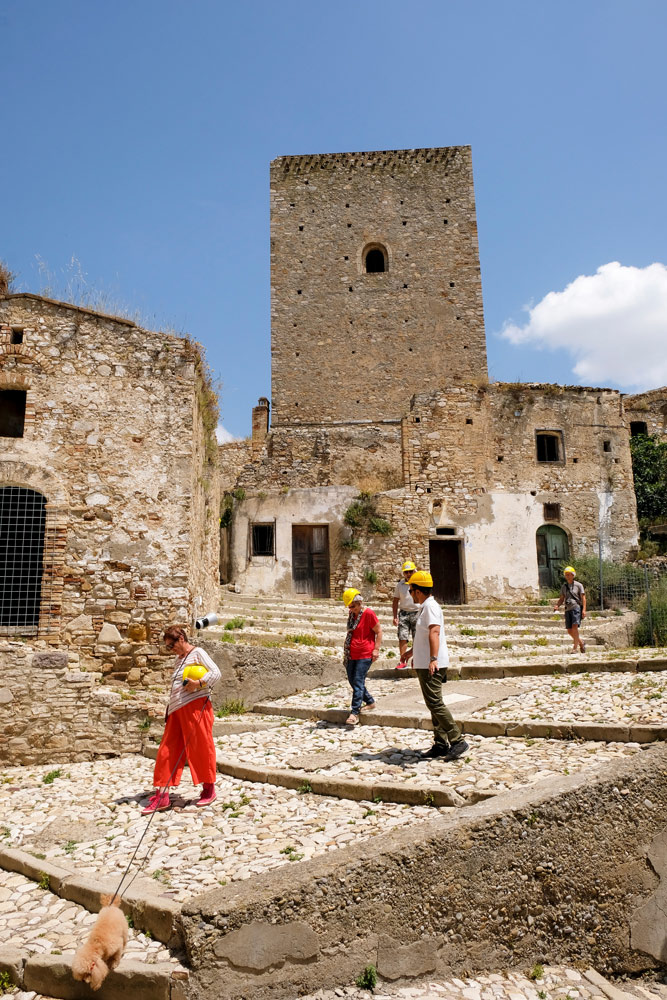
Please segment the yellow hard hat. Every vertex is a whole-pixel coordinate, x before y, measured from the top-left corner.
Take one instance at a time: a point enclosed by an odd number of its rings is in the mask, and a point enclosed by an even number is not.
[[[348,588],[343,592],[342,599],[345,606],[349,607],[357,596],[361,597],[360,591],[354,588]]]
[[[402,572],[411,571],[409,570],[416,571],[417,568],[415,563],[410,560],[408,560],[403,563],[402,568]]]
[[[207,668],[204,665],[195,663],[186,666],[183,671],[183,680],[201,680],[208,672]]]
[[[408,583],[417,586],[429,588],[433,588],[433,580],[431,574],[426,571],[416,571],[409,579]]]
[[[576,571],[574,567],[570,566],[568,566],[563,569],[563,574],[571,573],[576,576]]]

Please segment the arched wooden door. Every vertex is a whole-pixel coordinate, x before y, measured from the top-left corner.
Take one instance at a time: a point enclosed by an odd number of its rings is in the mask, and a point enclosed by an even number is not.
[[[546,589],[559,588],[561,581],[561,572],[563,565],[567,564],[570,558],[568,537],[565,531],[557,525],[547,524],[539,527],[536,534],[537,556],[540,588]]]

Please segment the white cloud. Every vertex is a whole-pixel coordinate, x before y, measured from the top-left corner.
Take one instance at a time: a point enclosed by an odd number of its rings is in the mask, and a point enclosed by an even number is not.
[[[594,275],[580,275],[562,291],[548,293],[536,306],[524,308],[529,318],[523,326],[505,322],[500,335],[515,345],[528,344],[535,347],[566,350],[574,360],[573,371],[581,384],[604,384],[610,382],[622,387],[642,390],[667,384],[667,266],[656,262],[642,269],[611,262],[600,267]]]
[[[223,444],[231,442],[237,440],[229,431],[224,428],[222,424],[219,424],[216,429],[216,435],[218,444]]]

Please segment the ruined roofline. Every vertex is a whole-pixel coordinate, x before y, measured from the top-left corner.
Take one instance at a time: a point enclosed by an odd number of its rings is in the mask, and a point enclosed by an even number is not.
[[[623,394],[624,402],[627,403],[634,400],[644,400],[648,398],[658,398],[667,394],[667,386],[663,386],[640,393]]]
[[[598,386],[588,386],[554,383],[518,382],[517,383],[497,381],[499,382],[488,382],[491,387],[515,390],[523,389],[540,390],[551,392],[555,390],[562,391],[586,393],[587,392],[603,392],[618,395],[622,395],[621,391],[610,387]]]
[[[112,314],[60,300],[56,300],[48,297],[28,292],[10,293],[0,296],[0,301],[7,300],[24,299],[28,299],[71,310],[87,315],[99,318],[112,320],[130,327],[135,327],[142,330],[135,321]]]
[[[462,152],[470,157],[471,149],[470,145],[459,146],[394,150],[358,151],[335,153],[287,155],[278,157],[271,161],[271,170],[281,169],[285,173],[301,173],[324,168],[334,169],[338,168],[347,169],[368,166],[372,168],[397,166],[421,163],[446,164]]]
[[[0,302],[20,299],[31,300],[60,308],[74,311],[94,318],[106,320],[139,330],[154,337],[168,338],[178,342],[189,342],[195,346],[197,355],[201,358],[201,351],[194,341],[186,334],[180,335],[159,330],[154,330],[141,326],[133,320],[123,317],[67,302],[28,292],[0,294]]]

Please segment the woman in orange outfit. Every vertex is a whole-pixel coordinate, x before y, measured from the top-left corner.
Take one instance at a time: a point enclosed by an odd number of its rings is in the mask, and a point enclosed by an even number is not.
[[[185,763],[189,764],[193,785],[203,784],[203,790],[196,804],[201,807],[211,804],[215,799],[216,757],[212,734],[214,715],[209,695],[210,687],[220,679],[220,670],[204,649],[191,645],[184,629],[178,626],[170,626],[164,633],[165,646],[176,654],[165,728],[158,752],[154,770],[155,792],[141,814],[145,815],[170,808],[171,802],[167,786],[175,787],[179,785]],[[200,679],[183,679],[184,668],[195,664],[203,665],[207,671]]]

